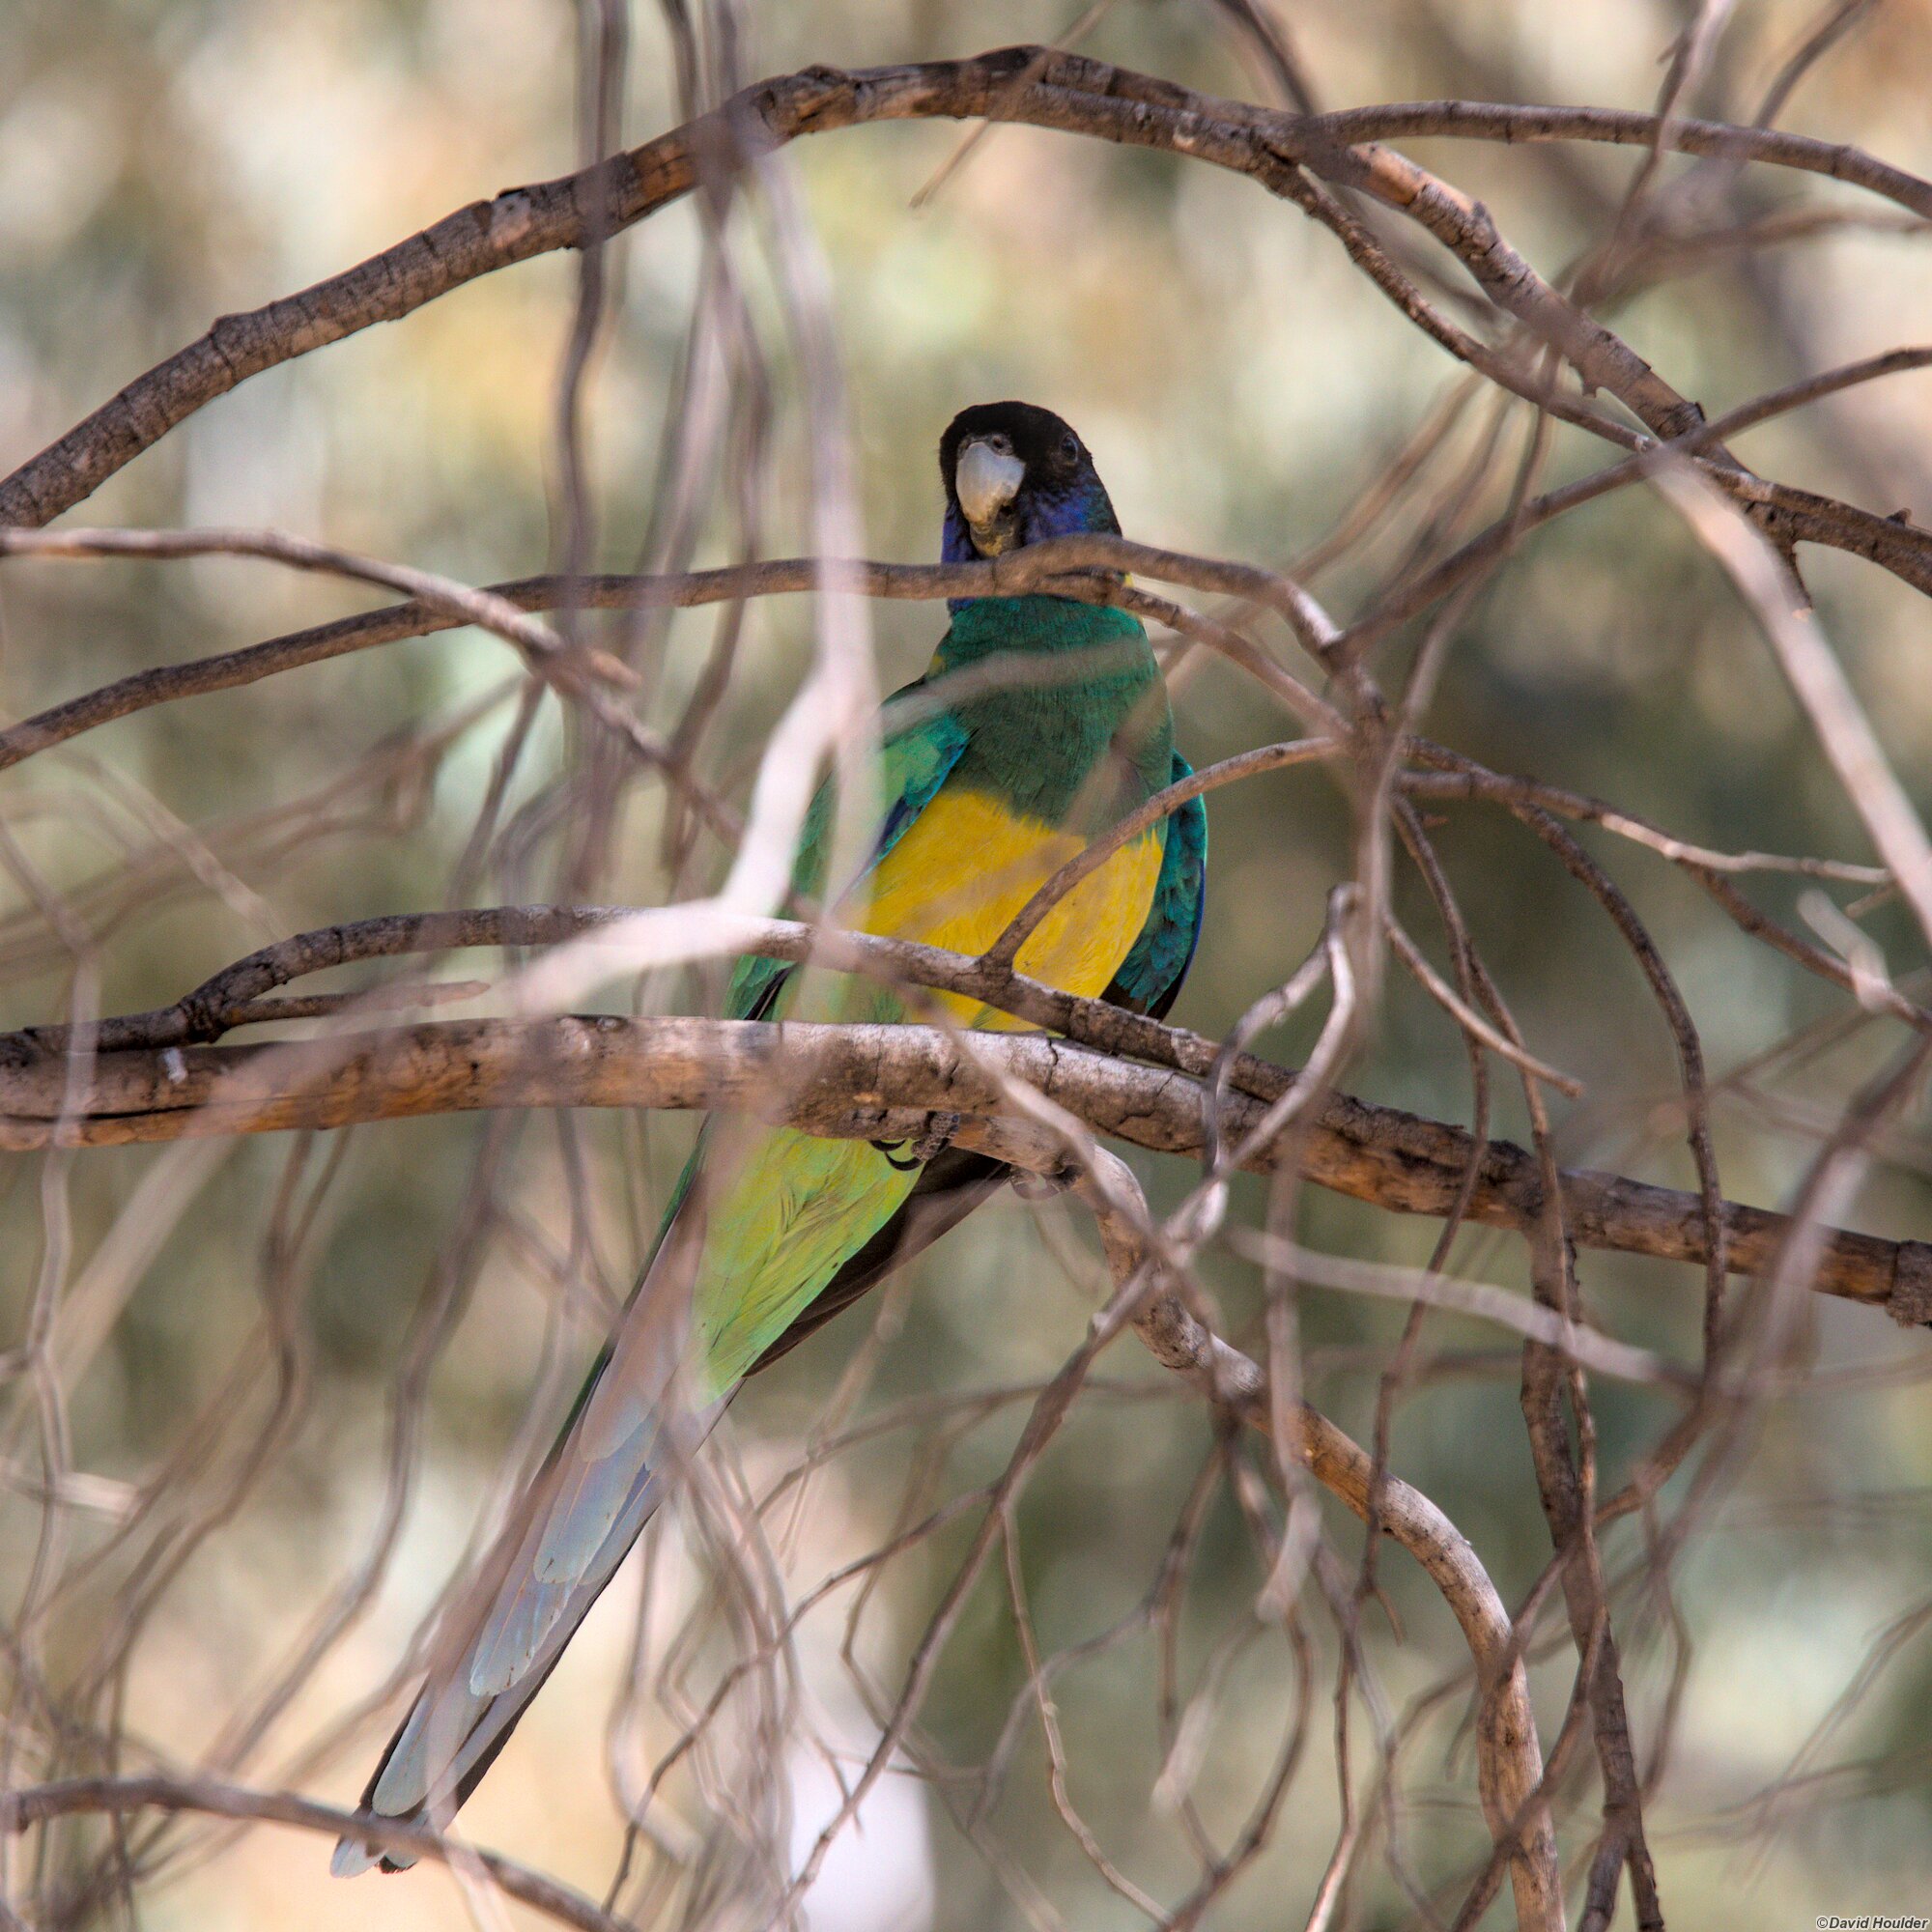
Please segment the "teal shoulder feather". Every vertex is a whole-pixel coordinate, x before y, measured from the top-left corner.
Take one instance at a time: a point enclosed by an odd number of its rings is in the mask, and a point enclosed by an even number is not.
[[[890,851],[938,791],[965,749],[969,733],[952,713],[943,712],[888,737],[879,748],[879,785],[883,806],[879,833],[867,862],[867,870]],[[792,875],[793,891],[804,896],[822,897],[835,794],[829,778],[815,793],[805,819]],[[791,968],[786,962],[746,956],[738,961],[727,990],[725,1012],[729,1018],[754,1018],[764,1015]],[[922,688],[916,683],[894,696],[900,698]]]
[[[1164,857],[1148,921],[1103,997],[1114,1003],[1163,1018],[1175,1001],[1198,945],[1205,903],[1208,841],[1207,815],[1203,799],[1198,796],[1176,810],[1170,820]],[[1192,776],[1192,767],[1178,751],[1172,753],[1172,783]]]

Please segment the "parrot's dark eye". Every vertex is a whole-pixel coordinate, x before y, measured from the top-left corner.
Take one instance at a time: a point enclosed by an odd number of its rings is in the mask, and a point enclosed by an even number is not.
[[[1065,463],[1070,465],[1077,459],[1080,447],[1077,437],[1069,430],[1063,438],[1060,447],[1060,458]]]

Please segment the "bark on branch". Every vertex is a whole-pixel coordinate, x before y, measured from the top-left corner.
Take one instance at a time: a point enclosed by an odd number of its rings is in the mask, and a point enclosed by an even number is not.
[[[15,1035],[0,1042],[0,1149],[116,1145],[524,1107],[735,1108],[838,1137],[917,1138],[935,1112],[985,1122],[1006,1112],[1000,1077],[1024,1081],[1101,1134],[1162,1152],[1198,1158],[1207,1141],[1212,1043],[1111,1008],[1113,1037],[1102,1047],[1034,1036],[978,1036],[962,1045],[941,1030],[913,1026],[764,1024],[677,1017],[511,1019],[435,1022],[299,1043],[104,1050],[78,1081],[70,1059]],[[1301,1174],[1318,1184],[1394,1211],[1439,1216],[1453,1211],[1475,1145],[1462,1128],[1332,1093],[1293,1147]],[[1698,1196],[1601,1172],[1572,1169],[1562,1176],[1565,1223],[1579,1245],[1690,1263],[1705,1261],[1709,1248]],[[1886,1308],[1901,1323],[1932,1321],[1932,1244],[1832,1231],[1811,1282],[1816,1291]],[[1526,1233],[1540,1225],[1543,1188],[1533,1155],[1510,1142],[1484,1145],[1469,1219]],[[1726,1203],[1725,1252],[1732,1271],[1755,1276],[1768,1269],[1790,1225],[1783,1214]],[[1294,1076],[1253,1060],[1235,1070],[1240,1088],[1222,1101],[1222,1144],[1248,1134]],[[1162,1043],[1167,1066],[1117,1057]],[[1254,1171],[1272,1171],[1276,1149],[1255,1154]]]

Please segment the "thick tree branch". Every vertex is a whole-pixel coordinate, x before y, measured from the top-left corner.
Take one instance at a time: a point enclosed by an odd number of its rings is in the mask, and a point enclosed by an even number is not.
[[[59,1145],[116,1145],[523,1107],[738,1108],[840,1137],[917,1138],[933,1113],[986,1119],[1007,1111],[997,1073],[1038,1090],[1097,1132],[1153,1151],[1198,1158],[1206,1145],[1213,1043],[1105,1008],[1117,1022],[1104,1049],[1036,1036],[979,1036],[968,1058],[947,1034],[923,1027],[776,1025],[684,1018],[571,1018],[429,1023],[310,1042],[103,1051],[71,1094],[70,1061],[16,1035],[0,1043],[0,1146],[14,1151]],[[1316,1183],[1394,1211],[1443,1216],[1454,1209],[1470,1158],[1481,1155],[1468,1219],[1523,1232],[1539,1225],[1544,1193],[1533,1155],[1506,1141],[1477,1149],[1462,1129],[1335,1093],[1294,1143],[1299,1171]],[[1708,1256],[1699,1197],[1590,1170],[1563,1173],[1565,1222],[1580,1245],[1697,1264]],[[1820,1292],[1887,1308],[1901,1322],[1932,1321],[1932,1245],[1840,1231],[1827,1236],[1812,1286]],[[1789,1223],[1777,1212],[1727,1203],[1723,1216],[1729,1268],[1752,1276],[1769,1266]],[[1267,1097],[1238,1091],[1220,1105],[1222,1144],[1236,1144],[1264,1119]],[[1292,1074],[1244,1058],[1236,1081],[1287,1093]],[[1170,1062],[1208,1060],[1192,1071],[1114,1057],[1159,1043]],[[1278,1150],[1264,1148],[1247,1164],[1272,1172]]]

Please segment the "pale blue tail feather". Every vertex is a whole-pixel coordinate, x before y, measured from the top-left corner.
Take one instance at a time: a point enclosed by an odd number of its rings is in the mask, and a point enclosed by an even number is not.
[[[645,1457],[649,1444],[640,1433],[636,1456],[624,1458],[627,1478],[614,1507],[606,1510],[601,1492],[615,1473],[602,1468],[595,1509],[604,1528],[568,1580],[543,1581],[534,1573],[534,1555],[554,1521],[573,1517],[578,1484],[559,1494],[549,1479],[537,1486],[545,1505],[519,1541],[515,1555],[471,1626],[473,1634],[453,1654],[440,1658],[364,1794],[363,1809],[409,1823],[433,1823],[454,1811],[496,1754],[657,1507],[664,1488]],[[394,1869],[415,1861],[406,1850],[384,1855],[347,1835],[337,1844],[330,1870],[351,1876],[380,1861]],[[548,1475],[572,1453],[567,1439]]]

